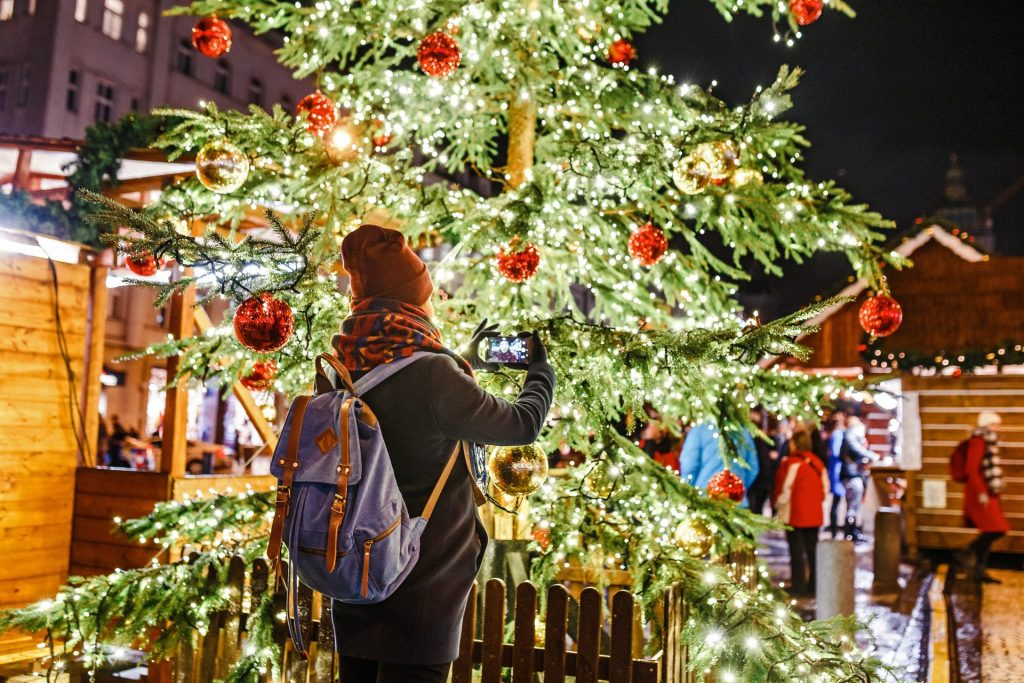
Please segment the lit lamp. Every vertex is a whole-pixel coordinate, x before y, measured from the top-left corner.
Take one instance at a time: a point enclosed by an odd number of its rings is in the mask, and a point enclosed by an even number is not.
[[[328,155],[334,163],[339,163],[351,161],[359,157],[364,145],[362,130],[353,122],[351,117],[343,117],[325,138],[325,142]]]

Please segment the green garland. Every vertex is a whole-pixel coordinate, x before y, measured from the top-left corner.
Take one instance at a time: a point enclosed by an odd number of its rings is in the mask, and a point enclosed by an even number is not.
[[[889,369],[926,369],[940,371],[950,368],[959,368],[961,372],[970,372],[982,367],[995,366],[1024,365],[1024,345],[1019,341],[1008,339],[986,348],[974,348],[956,351],[941,349],[931,352],[926,352],[909,349],[897,349],[889,348],[884,339],[872,339],[866,337],[859,348],[862,359],[871,366]]]
[[[19,191],[0,195],[0,220],[11,227],[98,247],[102,244],[101,235],[110,228],[84,219],[93,210],[92,203],[76,192],[84,189],[98,194],[106,187],[119,185],[117,176],[124,156],[132,149],[149,147],[174,120],[163,116],[131,113],[112,123],[98,122],[89,127],[75,159],[67,166],[70,203],[50,199],[40,204],[34,201],[27,192]]]

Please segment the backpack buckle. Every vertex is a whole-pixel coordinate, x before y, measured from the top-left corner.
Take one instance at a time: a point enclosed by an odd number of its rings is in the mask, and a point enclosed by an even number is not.
[[[290,498],[290,486],[282,485],[277,486],[277,496],[276,501],[278,504],[283,503],[287,503]]]
[[[334,502],[331,507],[332,513],[343,516],[347,505],[347,501],[346,497],[340,494],[336,493],[334,497]]]

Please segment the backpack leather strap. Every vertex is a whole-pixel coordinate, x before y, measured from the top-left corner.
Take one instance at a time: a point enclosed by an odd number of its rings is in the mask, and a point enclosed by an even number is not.
[[[471,460],[470,445],[469,441],[463,441],[462,446],[465,463],[471,484],[475,503],[477,507],[483,506],[487,501],[486,495],[481,489],[475,476]]]
[[[340,463],[337,469],[338,476],[336,486],[336,491],[331,508],[325,555],[325,562],[327,573],[334,572],[337,560],[337,548],[339,531],[344,518],[347,505],[347,490],[349,477],[351,472],[350,455],[350,442],[349,421],[353,403],[355,399],[349,398],[343,402],[340,412],[340,450],[341,456]]]
[[[299,466],[297,455],[305,412],[311,396],[303,395],[296,398],[293,407],[293,417],[290,427],[289,439],[284,458],[277,463],[283,467],[281,484],[277,487],[277,492],[275,514],[268,543],[267,555],[269,560],[276,564],[280,557],[280,551],[283,535],[284,523],[289,511],[291,486],[295,473]]]
[[[444,487],[458,458],[459,452],[463,447],[463,442],[458,442],[455,448],[452,452],[425,506],[421,515],[425,520],[429,520]]]
[[[317,375],[331,382],[323,365],[324,362],[331,366],[342,382],[343,388],[347,390],[352,397],[357,395],[355,390],[353,381],[349,372],[338,358],[330,354],[319,354],[316,358],[315,364]]]

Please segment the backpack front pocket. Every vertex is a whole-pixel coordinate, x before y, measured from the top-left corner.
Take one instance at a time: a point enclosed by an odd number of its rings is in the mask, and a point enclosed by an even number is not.
[[[400,515],[386,530],[375,536],[365,540],[362,544],[362,567],[360,587],[360,598],[367,599],[369,592],[372,577],[375,592],[386,586],[394,577],[381,576],[385,567],[394,567],[395,563],[387,561],[390,555],[398,555],[400,551],[400,536],[388,542],[401,523],[402,519]],[[371,567],[381,567],[374,573]],[[378,559],[375,566],[373,560],[375,555]]]

